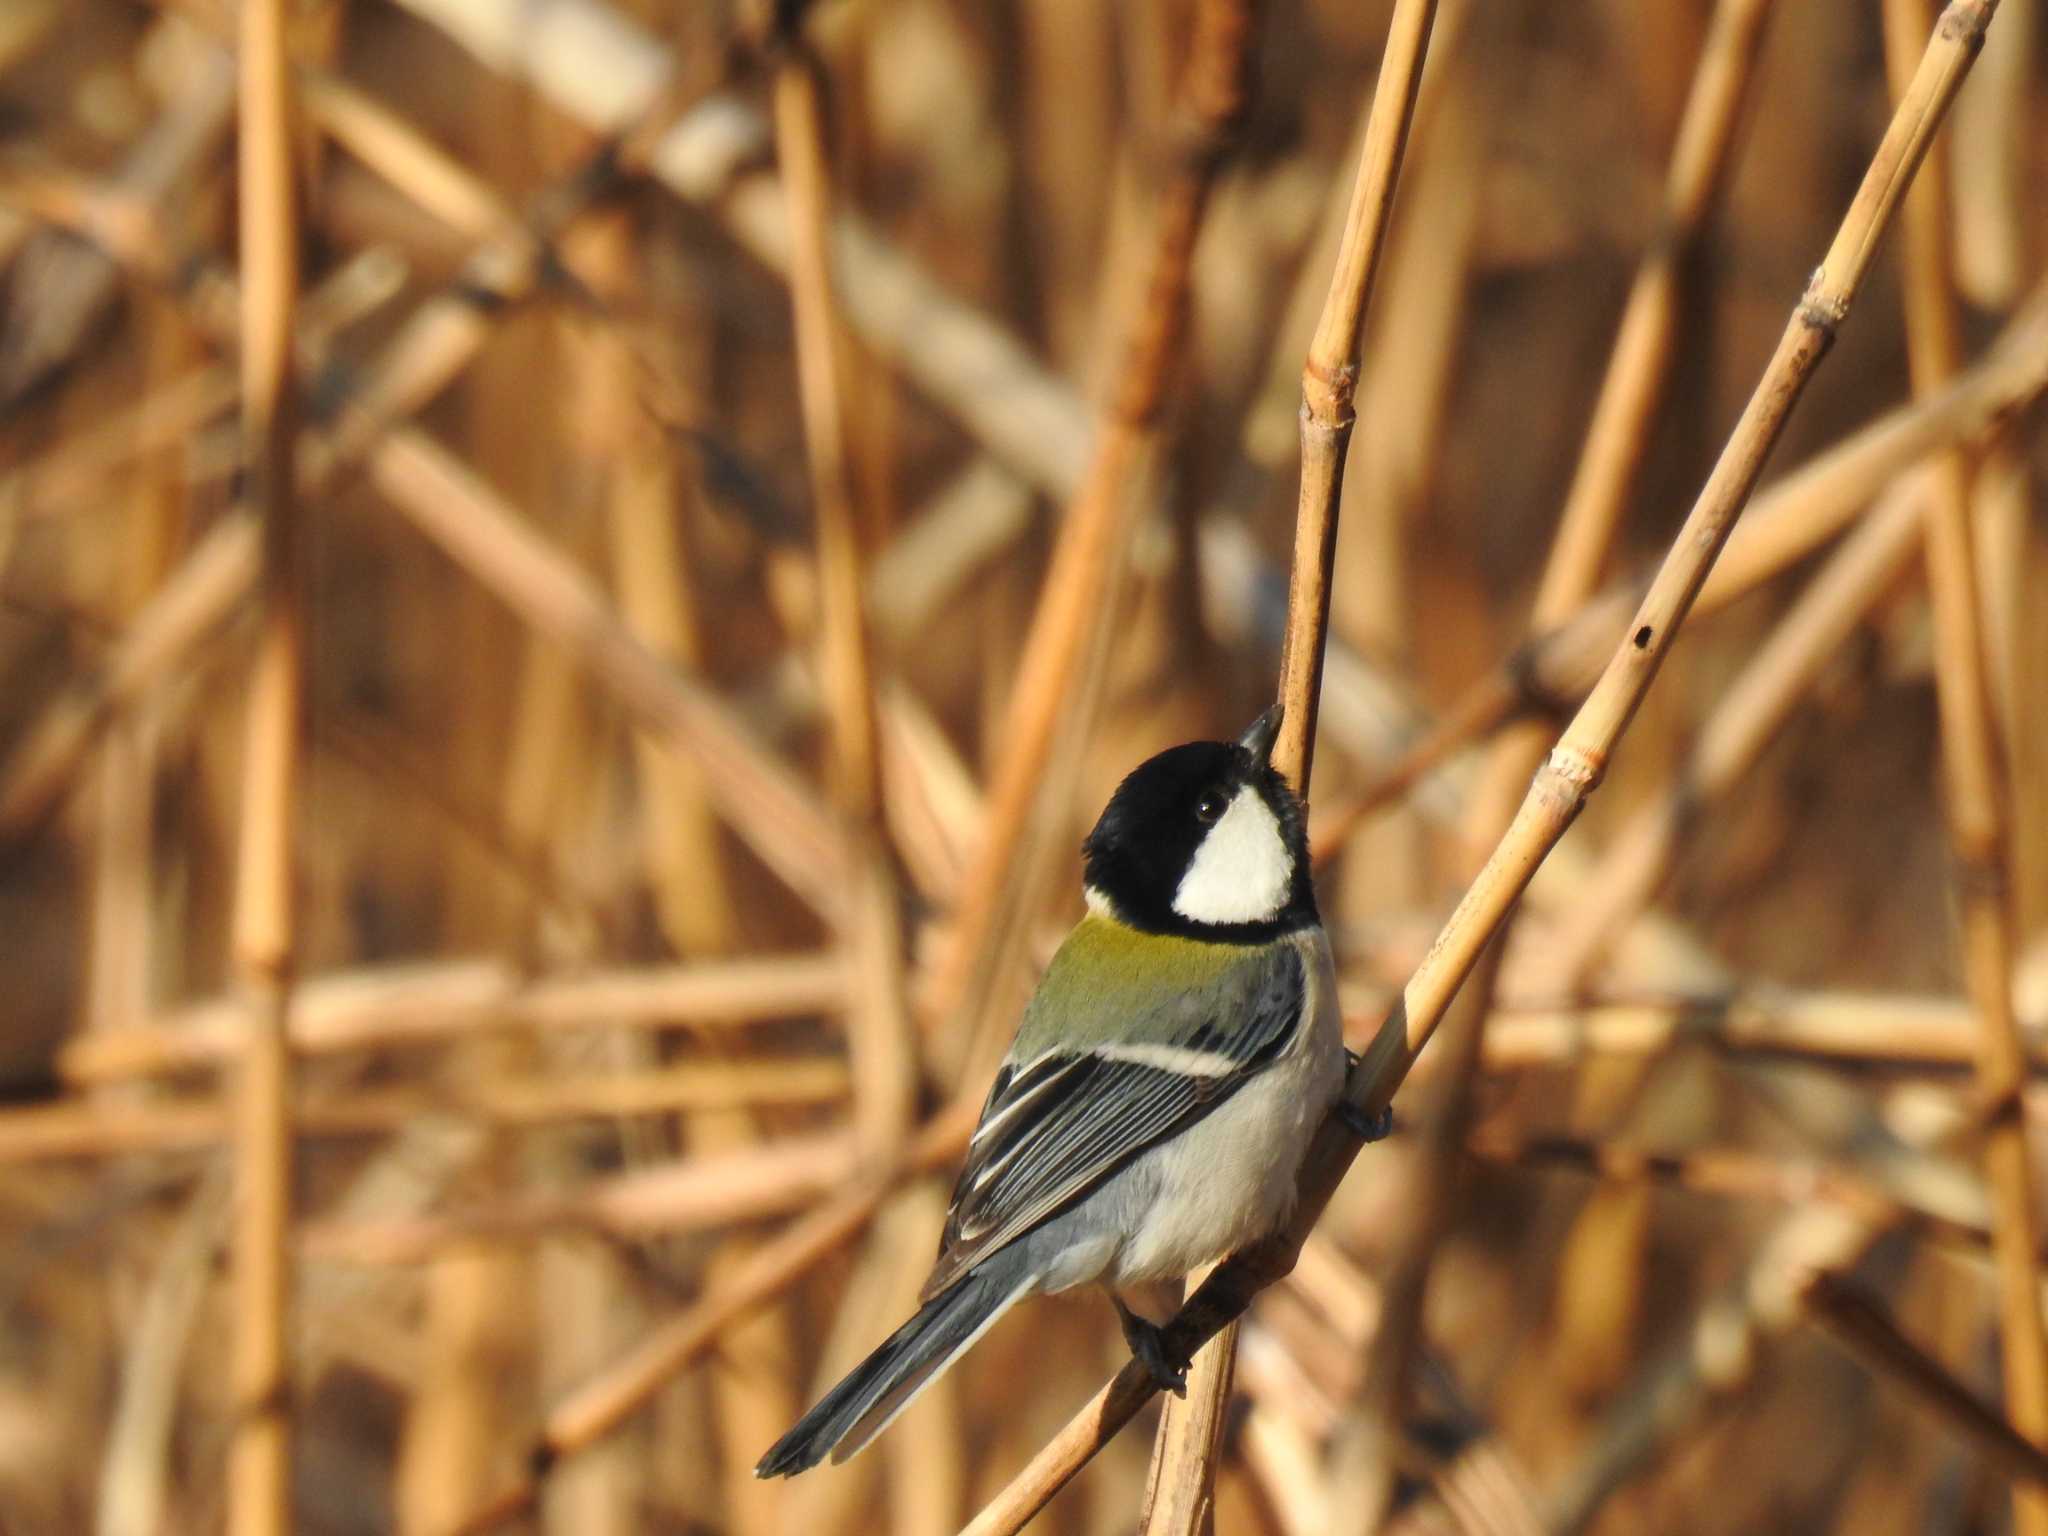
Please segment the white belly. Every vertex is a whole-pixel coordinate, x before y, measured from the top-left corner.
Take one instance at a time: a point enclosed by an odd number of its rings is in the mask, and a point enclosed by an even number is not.
[[[1334,974],[1326,939],[1319,932],[1301,937],[1311,1021],[1294,1048],[1182,1134],[1147,1153],[1127,1171],[1131,1191],[1150,1195],[1137,1210],[1105,1278],[1118,1285],[1176,1278],[1277,1230],[1291,1213],[1300,1163],[1308,1143],[1343,1086],[1345,1064]]]

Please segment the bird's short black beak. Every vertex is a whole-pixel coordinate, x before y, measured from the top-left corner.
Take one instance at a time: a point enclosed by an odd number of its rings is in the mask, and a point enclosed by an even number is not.
[[[1238,738],[1238,744],[1249,751],[1260,767],[1267,767],[1283,717],[1283,706],[1276,703],[1253,722]]]

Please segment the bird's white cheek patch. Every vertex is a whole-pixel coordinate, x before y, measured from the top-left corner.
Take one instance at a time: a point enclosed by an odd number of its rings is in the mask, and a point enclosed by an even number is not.
[[[1175,912],[1191,921],[1220,924],[1268,921],[1278,915],[1288,900],[1293,874],[1292,862],[1276,816],[1252,786],[1242,788],[1199,846],[1176,891],[1172,905]]]

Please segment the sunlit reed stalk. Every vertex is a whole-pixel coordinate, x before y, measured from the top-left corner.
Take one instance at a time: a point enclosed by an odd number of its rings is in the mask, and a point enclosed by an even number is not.
[[[1302,371],[1301,470],[1279,695],[1282,716],[1271,763],[1306,801],[1308,796],[1324,663],[1343,471],[1355,421],[1353,409],[1364,323],[1381,257],[1437,7],[1436,0],[1401,0],[1393,13],[1329,291]],[[1149,1536],[1195,1536],[1210,1518],[1224,1410],[1232,1379],[1237,1329],[1232,1321],[1194,1356],[1184,1399],[1166,1406],[1140,1528]]]
[[[290,73],[284,0],[245,0],[240,12],[239,151],[243,439],[250,500],[262,527],[262,609],[255,674],[248,709],[243,806],[233,936],[235,967],[249,1013],[237,1087],[232,1238],[235,1282],[234,1429],[227,1476],[229,1529],[233,1536],[282,1536],[292,1528],[291,1228],[293,1203],[292,1060],[286,1026],[297,928],[295,838],[298,825],[305,679],[305,641],[298,509],[294,505],[293,335],[299,288]]]

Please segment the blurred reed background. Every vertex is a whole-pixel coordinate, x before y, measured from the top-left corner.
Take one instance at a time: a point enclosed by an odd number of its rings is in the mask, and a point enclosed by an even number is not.
[[[907,1313],[928,1264],[966,1122],[1037,965],[1079,909],[1077,842],[1121,772],[1167,743],[1237,729],[1272,698],[1286,611],[1302,381],[1394,6],[1333,0],[823,0],[792,21],[693,0],[15,0],[0,9],[0,678],[0,1532],[126,1535],[299,1532],[950,1532],[990,1500],[1125,1357],[1098,1300],[1022,1307],[860,1461],[775,1485],[750,1467],[804,1404]],[[1214,1528],[1229,1532],[2040,1531],[2045,1427],[2028,1149],[1999,1081],[2001,1009],[2038,1065],[2048,1016],[2048,433],[2048,33],[2037,0],[2005,0],[1945,133],[1620,756],[1398,1101],[1400,1133],[1362,1156],[1294,1270],[1249,1316],[1215,1475]],[[1368,322],[1334,576],[1313,821],[1355,1046],[1370,1038],[1610,648],[1732,427],[1935,25],[1922,0],[1442,0]],[[1056,1497],[1035,1530],[1129,1530],[1147,1478],[1149,1417]]]

